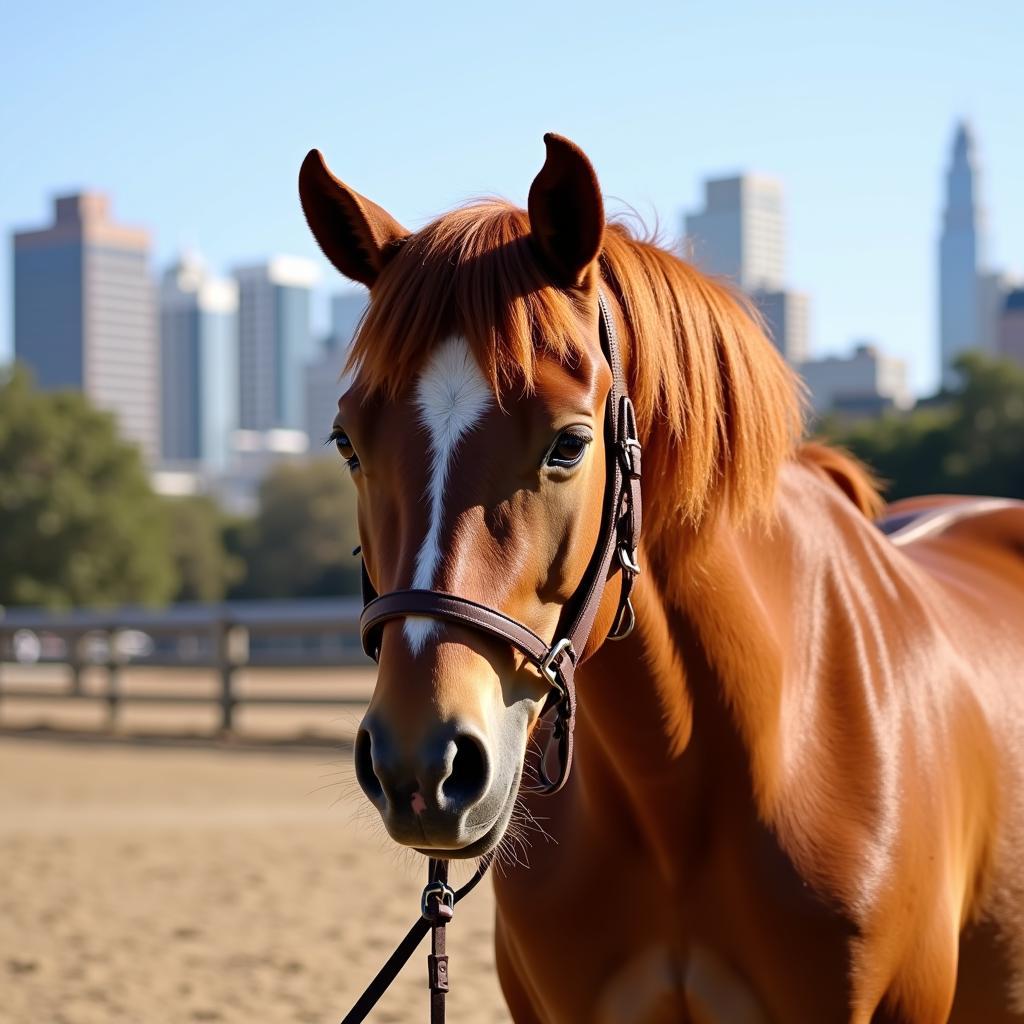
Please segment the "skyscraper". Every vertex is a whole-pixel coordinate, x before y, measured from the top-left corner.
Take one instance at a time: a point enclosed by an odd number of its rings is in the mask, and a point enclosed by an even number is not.
[[[350,347],[357,327],[367,307],[368,293],[362,289],[353,289],[333,295],[331,299],[331,331],[314,360],[307,365],[305,372],[305,429],[310,439],[310,453],[331,455],[333,446],[326,447],[319,443],[327,436],[338,410],[338,399],[347,386],[342,378]]]
[[[368,293],[364,288],[347,290],[331,296],[331,345],[347,349],[353,340],[356,329],[366,310],[368,303]]]
[[[40,388],[72,388],[81,390],[97,405],[115,414],[123,437],[138,444],[149,461],[156,457],[159,445],[158,354],[152,283],[149,271],[150,238],[145,230],[116,224],[111,220],[108,197],[98,193],[85,193],[56,198],[53,226],[14,234],[14,355],[31,367]]]
[[[783,193],[781,182],[760,175],[746,174],[734,177],[706,180],[704,209],[685,217],[685,246],[688,257],[707,273],[727,278],[754,299],[764,319],[769,336],[786,359],[795,366],[808,357],[808,295],[785,288]]]
[[[1015,361],[1024,368],[1024,287],[1010,291],[1006,298],[999,320],[998,355]]]
[[[203,463],[206,468],[224,469],[228,457],[231,431],[238,427],[238,347],[237,326],[238,288],[236,282],[212,278],[195,256],[185,255],[164,273],[160,291],[161,385],[161,454],[165,460]]]
[[[310,295],[318,276],[314,264],[303,259],[281,256],[261,265],[237,269],[234,274],[239,286],[239,418],[242,429],[265,430],[282,427],[302,430],[305,425],[303,412],[304,366],[316,355],[310,325]]]
[[[784,237],[782,184],[776,180],[758,175],[746,174],[741,176],[707,180],[704,184],[705,196],[704,209],[685,217],[685,231],[689,253],[695,262],[708,273],[728,277],[748,294],[758,290],[782,290],[784,278]]]
[[[753,296],[764,320],[768,335],[790,365],[798,366],[809,357],[808,337],[809,333],[808,296],[804,293],[784,289],[772,291],[756,291]]]
[[[981,313],[978,274],[981,262],[984,225],[978,197],[978,173],[973,134],[967,122],[963,121],[956,126],[951,158],[946,177],[946,201],[939,247],[939,333],[942,383],[945,388],[955,386],[957,378],[953,365],[960,354],[982,344]]]

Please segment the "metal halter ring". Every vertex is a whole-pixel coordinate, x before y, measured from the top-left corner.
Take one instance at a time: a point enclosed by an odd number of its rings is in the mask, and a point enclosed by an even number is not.
[[[455,903],[455,891],[443,882],[435,881],[427,884],[424,888],[421,895],[421,916],[428,921],[433,921],[436,915],[447,919],[453,918]],[[438,901],[438,912],[436,913],[430,909],[429,902],[435,896]],[[445,907],[448,913],[443,912]]]
[[[574,651],[569,637],[563,637],[550,648],[538,666],[542,674],[555,689],[559,691],[560,699],[566,699],[567,692],[559,677],[559,671],[553,663],[564,653],[568,653],[570,657],[574,657]]]
[[[634,553],[630,551],[626,543],[623,542],[618,545],[618,556],[620,563],[625,570],[638,575],[642,570],[636,559]]]

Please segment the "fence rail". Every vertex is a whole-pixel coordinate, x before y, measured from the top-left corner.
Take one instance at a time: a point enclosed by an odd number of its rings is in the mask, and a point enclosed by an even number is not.
[[[82,610],[60,613],[0,608],[0,701],[37,700],[106,701],[110,724],[116,724],[119,708],[126,702],[177,704],[219,704],[221,729],[233,729],[235,709],[241,704],[353,706],[364,703],[364,697],[283,692],[270,694],[241,694],[236,687],[236,674],[241,668],[280,667],[369,666],[359,644],[358,621],[362,602],[354,598],[300,600],[285,602],[244,601],[215,604],[181,604],[158,610],[132,607],[113,610]],[[220,685],[214,695],[167,692],[130,693],[122,689],[122,673],[127,666],[207,668],[216,671]],[[62,665],[68,669],[68,688],[59,690],[4,685],[4,668],[28,662]],[[106,688],[96,691],[83,688],[83,671],[97,667],[106,668]]]

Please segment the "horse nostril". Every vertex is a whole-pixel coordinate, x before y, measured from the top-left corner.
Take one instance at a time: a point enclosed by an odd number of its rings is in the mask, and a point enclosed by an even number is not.
[[[354,757],[356,777],[365,794],[372,802],[377,803],[383,796],[383,789],[374,769],[372,757],[372,743],[369,731],[365,729],[360,729],[357,735],[354,748]]]
[[[465,808],[475,802],[484,792],[488,779],[487,757],[480,742],[470,735],[462,734],[455,741],[456,751],[449,774],[442,784],[442,793],[448,802]]]

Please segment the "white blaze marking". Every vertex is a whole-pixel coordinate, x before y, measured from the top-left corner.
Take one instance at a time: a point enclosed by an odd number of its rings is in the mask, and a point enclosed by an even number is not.
[[[481,420],[493,401],[491,390],[464,338],[454,337],[444,341],[432,355],[421,373],[416,389],[416,402],[422,424],[429,433],[431,465],[427,491],[429,527],[416,558],[413,589],[432,589],[435,575],[441,559],[440,537],[444,516],[444,499],[449,473],[459,441]],[[436,628],[436,621],[423,617],[406,617],[404,625],[405,635],[413,654],[417,655]]]

